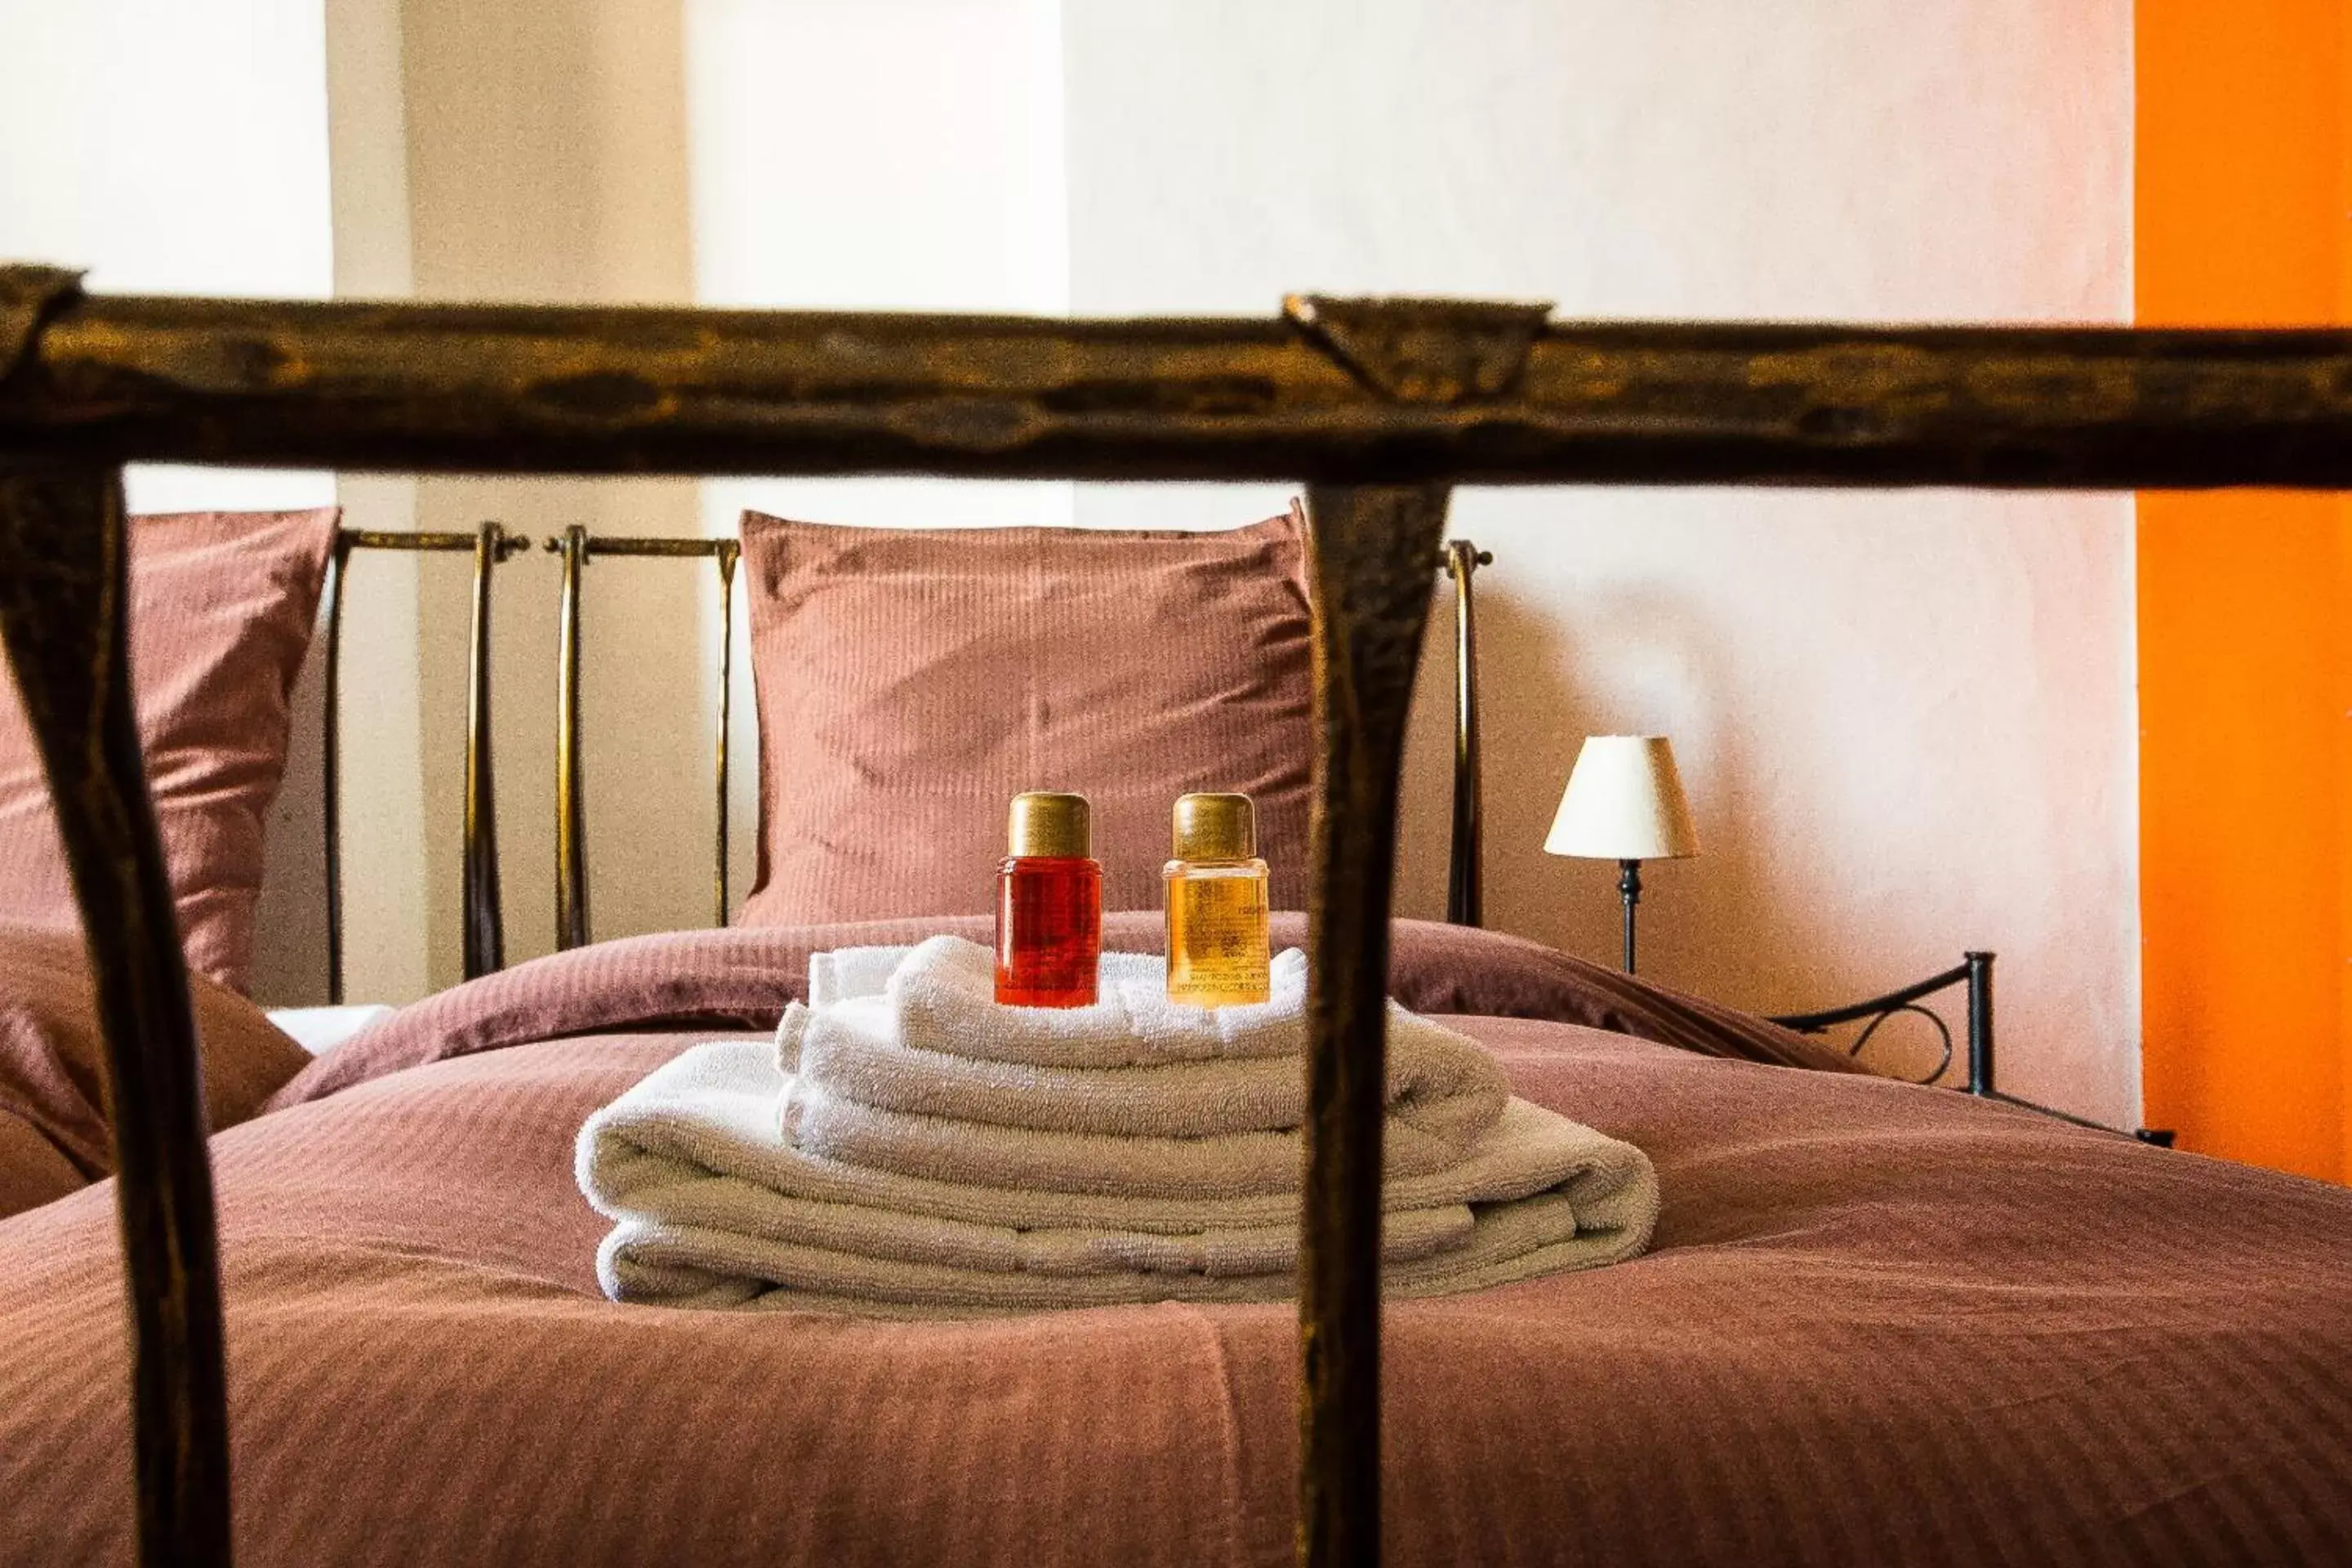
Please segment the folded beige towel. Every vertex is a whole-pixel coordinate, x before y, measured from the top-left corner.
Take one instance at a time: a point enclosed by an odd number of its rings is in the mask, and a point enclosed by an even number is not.
[[[827,1159],[786,1142],[775,1109],[792,1085],[768,1046],[726,1041],[691,1048],[590,1119],[577,1143],[577,1179],[594,1207],[616,1223],[598,1253],[599,1280],[615,1300],[708,1306],[806,1306],[895,1314],[963,1315],[1162,1300],[1245,1300],[1286,1298],[1296,1268],[1297,1174],[1288,1192],[1223,1200],[1105,1196],[927,1178]],[[1631,1258],[1645,1245],[1658,1209],[1656,1177],[1640,1151],[1516,1099],[1454,1166],[1385,1184],[1384,1282],[1401,1297],[1468,1289]]]

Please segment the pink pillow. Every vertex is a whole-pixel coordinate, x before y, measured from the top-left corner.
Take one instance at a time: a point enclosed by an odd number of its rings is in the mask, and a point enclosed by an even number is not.
[[[104,1085],[104,1052],[84,949],[76,933],[0,925],[0,1218],[26,1210],[113,1173],[111,1134]],[[246,1121],[310,1060],[308,1053],[272,1025],[260,1007],[197,974],[191,979],[206,1122],[215,1132]]]
[[[131,519],[131,663],[139,724],[186,955],[192,969],[241,993],[247,984],[267,814],[280,784],[289,744],[290,694],[309,646],[340,509],[299,511],[154,515]],[[0,710],[0,920],[51,928],[76,928],[77,915],[40,763],[12,680]]]
[[[818,923],[989,910],[1010,795],[1024,789],[1076,790],[1089,796],[1107,909],[1159,909],[1174,796],[1196,789],[1250,793],[1277,905],[1297,906],[1304,891],[1312,732],[1311,656],[1304,522],[1294,513],[1240,530],[1206,533],[1043,529],[912,531],[816,526],[747,512],[742,522],[761,736],[761,824],[758,878],[740,917],[745,924]]]

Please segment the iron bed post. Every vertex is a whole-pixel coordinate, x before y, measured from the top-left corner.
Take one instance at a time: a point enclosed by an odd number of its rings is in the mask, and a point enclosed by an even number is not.
[[[1968,1089],[1972,1095],[1986,1096],[1994,1094],[1994,1037],[1993,952],[1971,950],[1965,954],[1967,1008]]]
[[[1318,751],[1311,842],[1309,1030],[1299,1288],[1302,1410],[1299,1541],[1301,1562],[1316,1568],[1378,1562],[1380,1532],[1380,1258],[1390,907],[1405,726],[1433,585],[1426,564],[1441,536],[1449,490],[1434,486],[1309,486]]]
[[[503,923],[497,836],[493,755],[491,651],[492,584],[495,568],[530,542],[493,521],[482,523],[472,540],[475,559],[470,626],[463,838],[463,965],[466,979],[476,979],[503,968]]]
[[[1447,914],[1449,923],[1476,926],[1483,924],[1482,868],[1483,851],[1482,791],[1475,603],[1472,582],[1477,567],[1491,563],[1494,556],[1464,539],[1446,542],[1444,564],[1454,588],[1454,693],[1455,724]]]
[[[339,1006],[345,1002],[344,921],[341,857],[341,655],[345,587],[353,541],[351,531],[339,528],[331,546],[324,591],[326,647],[322,686],[321,820],[327,933],[328,1002]]]
[[[562,566],[559,625],[557,749],[556,752],[556,945],[560,952],[587,943],[591,928],[585,864],[585,805],[581,752],[582,577],[588,557],[588,531],[582,525],[572,524],[558,538],[547,541],[548,549],[561,556]]]
[[[714,555],[719,583],[719,636],[717,710],[715,753],[715,844],[713,928],[725,928],[730,920],[730,734],[731,712],[732,597],[735,574],[740,553],[740,542],[732,539],[718,541]]]
[[[478,552],[478,532],[442,531],[399,531],[342,528],[334,538],[323,590],[326,647],[322,701],[322,827],[328,930],[328,992],[330,1003],[341,1005],[346,995],[344,907],[341,847],[341,688],[344,609],[352,553],[363,550],[416,552]],[[498,855],[494,818],[478,837],[469,825],[461,849],[461,903],[470,922],[478,906],[488,923],[490,951],[503,952],[503,914],[495,895],[479,907],[475,894],[485,864],[495,867]],[[469,680],[478,677],[486,693],[478,707],[469,699],[466,750],[469,810],[478,754],[486,756],[490,677],[487,646],[488,617],[476,614],[468,632]],[[522,540],[502,531],[489,564],[499,565],[524,545]],[[478,598],[488,593],[478,566],[473,591]]]
[[[1397,821],[1406,727],[1433,584],[1429,566],[1442,542],[1451,485],[1436,480],[1408,484],[1309,482],[1306,500],[1313,578],[1314,682],[1318,738],[1311,837],[1307,1110],[1299,1247],[1300,1402],[1297,1553],[1306,1568],[1378,1563],[1381,1554],[1381,1256],[1387,988]],[[1402,404],[1455,405],[1496,395],[1515,384],[1549,308],[1433,301],[1349,301],[1292,296],[1285,313],[1329,356],[1384,398]],[[1456,590],[1467,589],[1467,559]]]

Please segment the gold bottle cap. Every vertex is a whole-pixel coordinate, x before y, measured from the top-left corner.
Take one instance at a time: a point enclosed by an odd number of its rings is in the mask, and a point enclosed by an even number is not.
[[[1255,855],[1254,807],[1248,795],[1230,793],[1201,793],[1181,795],[1174,805],[1172,838],[1174,858],[1186,860],[1218,860],[1246,859]]]
[[[1009,854],[1013,857],[1086,858],[1090,856],[1090,809],[1086,797],[1074,794],[1049,792],[1025,792],[1015,795],[1011,802],[1008,823]]]

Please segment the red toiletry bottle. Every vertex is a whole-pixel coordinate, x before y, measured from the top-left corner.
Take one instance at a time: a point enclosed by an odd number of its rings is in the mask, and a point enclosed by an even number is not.
[[[1003,1005],[1046,1007],[1081,1007],[1097,1002],[1101,918],[1101,867],[1091,856],[1089,805],[1082,795],[1031,791],[1013,797],[1009,813],[1009,857],[1000,869],[996,930],[995,1000]]]

